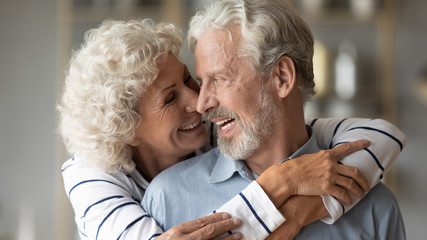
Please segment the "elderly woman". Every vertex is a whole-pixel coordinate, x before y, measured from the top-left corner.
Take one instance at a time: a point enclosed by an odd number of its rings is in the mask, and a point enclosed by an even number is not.
[[[322,153],[302,156],[307,164],[302,168],[290,161],[270,168],[244,190],[252,209],[232,199],[221,208],[233,213],[233,219],[228,213],[216,213],[175,227],[164,233],[139,204],[149,183],[159,172],[176,163],[203,151],[206,144],[207,134],[200,114],[196,112],[196,102],[200,88],[178,56],[182,40],[182,33],[171,24],[155,24],[150,20],[124,22],[107,21],[97,28],[88,31],[83,46],[72,55],[61,102],[58,107],[60,115],[60,130],[68,151],[74,157],[64,163],[62,170],[66,192],[73,207],[79,235],[83,239],[150,239],[154,238],[189,239],[210,239],[242,225],[240,219],[248,219],[248,224],[253,224],[243,235],[249,236],[261,228],[257,219],[263,219],[270,229],[275,229],[285,221],[277,207],[286,201],[281,194],[280,188],[285,185],[294,189],[297,195],[332,195],[344,202],[347,209],[359,200],[350,197],[350,192],[362,199],[364,193],[378,182],[383,173],[395,159],[401,149],[394,145],[396,139],[404,145],[406,140],[404,135],[392,125],[382,120],[348,119],[321,119],[310,122],[319,139],[319,144],[325,148],[344,142],[365,139],[373,142],[367,151],[352,152],[368,147],[369,143],[359,141],[348,143]],[[324,221],[334,222],[342,212],[337,214],[320,206],[311,212],[301,213],[286,222],[297,221],[301,225],[325,216]],[[299,177],[311,170],[319,171],[318,179]],[[308,164],[315,161],[329,163],[327,169],[315,169],[319,164]],[[338,160],[349,165],[356,165],[363,170],[368,180],[354,167],[338,164]],[[377,156],[375,164],[382,167],[372,168],[372,154]],[[239,233],[235,233],[226,239],[238,239],[243,236]],[[283,183],[283,175],[293,181]],[[290,165],[294,171],[288,170]],[[353,129],[349,135],[348,129]]]

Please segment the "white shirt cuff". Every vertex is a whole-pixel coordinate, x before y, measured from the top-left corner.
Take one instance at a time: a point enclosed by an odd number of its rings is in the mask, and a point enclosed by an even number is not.
[[[217,212],[227,212],[234,217],[239,217],[242,221],[242,225],[237,229],[232,232],[241,232],[245,239],[264,239],[286,220],[278,209],[274,205],[259,184],[255,181],[251,182],[244,190],[217,210]]]
[[[321,196],[325,207],[327,210],[329,214],[326,216],[320,219],[323,222],[327,224],[333,224],[336,220],[340,218],[343,212],[342,206],[341,205],[338,201],[338,200],[333,197],[329,195],[323,195]]]

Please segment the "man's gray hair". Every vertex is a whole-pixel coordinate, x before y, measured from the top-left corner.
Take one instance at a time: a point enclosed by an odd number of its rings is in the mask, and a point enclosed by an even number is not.
[[[313,96],[315,92],[314,88],[313,73],[313,36],[307,24],[282,0],[222,0],[215,3],[203,10],[198,12],[191,20],[189,25],[188,42],[190,49],[194,51],[198,40],[203,34],[212,29],[228,31],[238,26],[241,30],[242,40],[239,46],[238,56],[246,59],[252,69],[262,78],[271,76],[274,68],[280,58],[285,55],[291,58],[295,64],[297,75],[297,84],[301,91],[305,101]]]

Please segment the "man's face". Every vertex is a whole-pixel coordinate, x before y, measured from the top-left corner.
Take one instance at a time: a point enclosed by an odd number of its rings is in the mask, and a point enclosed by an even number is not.
[[[279,112],[274,106],[270,91],[268,86],[267,81],[262,82],[252,70],[244,59],[238,58],[237,52],[237,48],[240,38],[240,33],[235,29],[230,32],[232,39],[227,31],[213,30],[209,31],[199,39],[195,50],[196,74],[202,85],[197,105],[198,112],[203,113],[206,119],[211,121],[217,125],[219,139],[218,140],[218,146],[221,152],[234,159],[244,159],[250,157],[259,146],[264,137],[270,134],[275,116]]]

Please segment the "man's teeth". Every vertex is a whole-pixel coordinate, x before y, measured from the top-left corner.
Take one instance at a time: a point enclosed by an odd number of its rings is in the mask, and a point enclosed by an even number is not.
[[[225,119],[221,121],[216,122],[216,125],[220,127],[223,130],[227,128],[233,123],[230,121],[234,119],[232,118],[229,118]],[[227,123],[228,122],[230,123]],[[226,123],[228,124],[225,124]],[[221,126],[222,125],[224,126]]]
[[[216,125],[219,126],[227,122],[232,120],[232,118],[227,118],[227,119],[220,121],[216,122]]]
[[[230,122],[221,127],[222,130],[224,130],[228,128],[232,123],[233,122]]]
[[[178,129],[183,130],[185,130],[183,131],[188,130],[189,130],[194,128],[199,125],[200,121],[199,121],[197,122],[196,122],[192,124],[185,126],[184,126]]]

